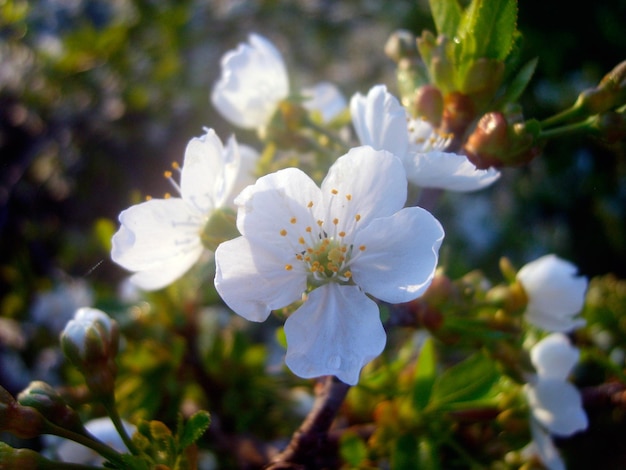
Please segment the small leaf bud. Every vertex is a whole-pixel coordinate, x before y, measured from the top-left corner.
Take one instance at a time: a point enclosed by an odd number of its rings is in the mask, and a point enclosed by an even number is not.
[[[621,106],[626,103],[626,61],[623,61],[607,74],[603,78],[598,85],[594,88],[583,91],[579,96],[574,106],[583,110],[589,115],[599,114]]]
[[[387,56],[396,62],[399,62],[403,59],[416,57],[418,54],[416,44],[416,39],[413,33],[407,30],[400,29],[392,33],[385,45],[384,50]]]

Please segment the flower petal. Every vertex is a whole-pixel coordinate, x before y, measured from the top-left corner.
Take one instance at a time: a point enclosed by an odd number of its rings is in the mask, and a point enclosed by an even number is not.
[[[558,379],[540,377],[535,384],[525,385],[524,389],[534,418],[552,433],[561,436],[569,436],[588,427],[588,421],[587,416],[582,406],[581,394],[571,383]]]
[[[529,299],[526,314],[526,319],[533,324],[548,331],[569,331],[584,324],[584,320],[572,318],[582,310],[584,303],[587,282],[586,278],[576,275],[577,271],[576,266],[553,255],[546,255],[522,267],[517,274],[517,278],[522,285]]]
[[[284,307],[300,299],[306,288],[306,274],[297,264],[291,272],[285,269],[286,259],[293,259],[293,254],[283,250],[272,250],[272,246],[253,246],[248,239],[242,236],[219,245],[215,254],[216,269],[215,286],[218,292],[227,305],[238,314],[251,321],[264,321],[268,317],[272,310]]]
[[[330,82],[320,82],[312,87],[306,88],[302,90],[302,95],[307,99],[303,102],[303,106],[310,111],[316,111],[320,113],[323,122],[329,122],[343,111],[348,106],[345,98],[337,86]]]
[[[402,159],[407,152],[409,141],[407,122],[408,117],[407,112],[394,96],[388,93],[385,85],[376,85],[369,90],[367,96],[357,93],[351,98],[350,108],[353,125],[357,135],[362,145],[368,145],[378,150],[387,150]]]
[[[540,341],[532,348],[530,354],[532,363],[535,367],[539,376],[544,377],[549,377],[565,381],[579,359],[580,353],[578,349],[572,345],[567,337],[560,333],[553,333]]]
[[[342,286],[332,283],[316,289],[309,294],[308,298],[300,308],[287,319],[284,327],[288,345],[286,360],[288,366],[297,376],[309,378],[327,375],[334,375],[347,384],[355,385],[358,381],[361,368],[380,354],[385,347],[386,335],[380,320],[378,307],[357,286]]]
[[[407,189],[405,173],[400,159],[385,150],[376,150],[368,146],[360,146],[352,149],[333,164],[321,186],[322,195],[327,213],[322,219],[328,220],[339,219],[341,228],[349,233],[353,232],[353,224],[355,216],[359,215],[359,227],[365,227],[372,219],[389,216],[401,209],[406,201]]]
[[[421,187],[438,188],[448,190],[463,192],[475,191],[489,186],[500,177],[500,172],[492,168],[485,170],[480,170],[463,155],[436,151],[424,153],[415,153],[408,157],[406,165],[407,179],[414,184]]]
[[[530,425],[531,433],[533,440],[528,453],[536,454],[548,470],[566,470],[565,465],[560,455],[558,450],[554,444],[550,435],[539,424],[535,419],[530,419]]]
[[[237,226],[241,234],[264,245],[282,245],[285,252],[295,255],[298,244],[298,236],[296,230],[291,230],[291,220],[297,220],[299,225],[315,225],[316,221],[313,210],[318,209],[320,198],[320,190],[312,180],[301,170],[294,168],[288,168],[259,178],[255,184],[244,189],[235,201],[239,207],[237,219]],[[285,235],[281,235],[281,230],[285,230]],[[312,210],[308,207],[312,201]]]
[[[365,246],[365,250],[359,253],[350,268],[355,283],[362,287],[364,291],[382,300],[393,303],[407,302],[420,296],[430,284],[434,275],[438,259],[438,250],[445,234],[439,222],[427,211],[418,207],[404,208],[390,217],[376,219],[356,235],[354,242],[355,247]]]
[[[212,128],[207,130],[204,136],[190,139],[186,147],[184,161],[181,173],[181,196],[191,207],[195,207],[199,213],[206,214],[220,205],[224,188],[224,168],[227,163],[223,146],[221,141]]]
[[[195,214],[190,212],[186,203],[180,198],[155,199],[132,206],[121,213],[119,217],[122,226],[113,237],[111,255],[114,262],[131,271],[146,272],[134,279],[139,287],[148,290],[158,289],[172,282],[186,272],[199,258],[203,250],[199,235],[202,223]]]
[[[273,114],[279,102],[287,97],[289,90],[288,77],[284,62],[280,53],[267,39],[259,35],[251,34],[247,44],[240,44],[236,50],[230,51],[224,55],[221,61],[222,73],[212,92],[211,98],[214,105],[223,116],[235,125],[244,128],[254,129],[265,125]]]

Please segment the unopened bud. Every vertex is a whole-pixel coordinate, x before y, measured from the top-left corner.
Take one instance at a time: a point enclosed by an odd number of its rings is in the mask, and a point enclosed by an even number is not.
[[[17,400],[20,405],[33,408],[40,412],[47,420],[66,429],[79,433],[84,433],[84,428],[77,412],[70,408],[54,388],[44,382],[38,381],[34,381],[29,384],[29,386],[18,395]]]
[[[392,33],[385,45],[384,50],[387,56],[396,62],[399,62],[404,59],[416,57],[418,55],[415,35],[407,30],[401,29]]]
[[[418,88],[415,93],[413,100],[412,99],[411,113],[414,118],[421,118],[427,121],[435,128],[439,127],[442,119],[444,104],[443,96],[438,88],[433,85],[425,85]]]
[[[533,127],[533,122],[523,123],[517,122],[512,124],[502,112],[491,112],[482,116],[466,143],[463,151],[467,156],[478,168],[499,167],[507,165],[517,165],[526,163],[538,155],[540,151],[536,136],[539,130]]]
[[[3,442],[0,442],[0,469],[5,469],[9,470],[13,469],[26,470],[32,470],[54,468],[49,465],[53,462],[48,461],[36,452],[29,449],[16,449]]]
[[[117,370],[115,359],[118,349],[119,333],[117,323],[102,311],[92,308],[80,308],[73,319],[67,324],[61,335],[61,344],[64,354],[85,377],[88,388],[97,396],[110,396],[113,392],[114,381]]]
[[[240,235],[236,225],[236,212],[229,208],[221,208],[215,210],[205,225],[201,236],[202,244],[208,249],[214,252],[221,243],[235,238]]]
[[[586,90],[580,94],[574,107],[582,109],[589,115],[600,114],[626,104],[626,61],[623,61],[607,74],[603,78],[595,88]]]
[[[43,433],[46,428],[45,417],[35,409],[30,407],[20,405],[6,389],[0,387],[0,431],[6,431],[11,433],[20,438],[27,439],[36,437]]]

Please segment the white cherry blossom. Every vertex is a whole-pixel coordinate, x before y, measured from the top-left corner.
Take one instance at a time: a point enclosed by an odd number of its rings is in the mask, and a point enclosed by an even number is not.
[[[586,429],[588,425],[587,416],[582,406],[582,400],[579,390],[567,380],[579,357],[579,350],[571,344],[566,336],[561,333],[552,333],[534,346],[531,350],[531,361],[537,373],[529,379],[529,383],[524,386],[524,391],[531,410],[531,431],[533,438],[532,447],[547,467],[552,470],[564,469],[564,465],[549,434],[565,437]]]
[[[257,129],[266,125],[277,108],[279,102],[287,97],[289,93],[289,80],[284,62],[280,53],[270,41],[257,34],[249,34],[248,43],[240,43],[237,48],[226,53],[221,59],[221,76],[215,85],[211,95],[211,100],[218,111],[235,126],[248,129]]]
[[[490,185],[500,177],[500,173],[492,168],[485,170],[478,169],[463,155],[443,151],[450,140],[439,135],[428,122],[410,117],[405,109],[394,96],[389,93],[384,85],[376,85],[364,96],[358,92],[351,98],[350,105],[351,116],[356,133],[362,144],[389,151],[401,158],[405,168],[408,181],[418,186],[426,188],[436,188],[464,192],[479,190]]]
[[[421,295],[433,278],[444,233],[440,224],[429,212],[417,207],[403,208],[406,198],[406,178],[400,160],[388,152],[363,146],[351,150],[335,162],[320,187],[299,169],[289,168],[264,176],[237,197],[238,212],[237,227],[243,236],[220,244],[216,252],[216,288],[228,306],[240,315],[251,321],[264,321],[272,311],[302,301],[302,305],[286,319],[285,330],[288,345],[286,363],[296,375],[306,378],[332,374],[348,384],[357,383],[361,368],[383,351],[386,340],[377,305],[366,293],[385,302],[396,303],[409,301]]]
[[[253,149],[238,145],[234,137],[229,138],[225,148],[213,129],[208,129],[203,136],[191,140],[186,147],[179,185],[171,180],[181,196],[161,199],[152,199],[133,206],[120,213],[119,218],[121,225],[112,240],[112,260],[134,273],[129,280],[141,289],[152,290],[159,289],[171,283],[190,269],[198,260],[205,250],[201,238],[207,222],[216,209],[233,206],[234,196],[245,186],[253,181],[252,172],[257,156]]]
[[[550,332],[567,332],[579,327],[585,325],[585,319],[575,318],[583,308],[588,282],[586,278],[578,275],[576,266],[552,254],[542,257],[523,266],[517,274],[517,279],[525,290],[528,300],[525,317],[529,323]]]

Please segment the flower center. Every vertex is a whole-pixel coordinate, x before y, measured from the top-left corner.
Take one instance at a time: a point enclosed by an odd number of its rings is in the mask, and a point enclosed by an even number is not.
[[[363,245],[355,247],[352,242],[354,230],[361,218],[360,214],[355,214],[353,220],[348,224],[340,224],[339,218],[333,218],[331,223],[318,219],[315,225],[300,225],[296,217],[292,217],[289,222],[291,227],[280,229],[280,235],[289,239],[294,252],[294,262],[284,265],[287,271],[303,267],[307,274],[309,285],[315,287],[331,282],[346,284],[351,283],[352,274],[349,268],[351,263],[367,248]],[[352,198],[349,194],[344,196],[348,204]],[[332,190],[333,197],[338,194],[338,190]],[[313,202],[309,202],[308,206],[310,210],[313,206]],[[349,225],[352,230],[346,234]],[[338,228],[342,226],[345,230]]]

